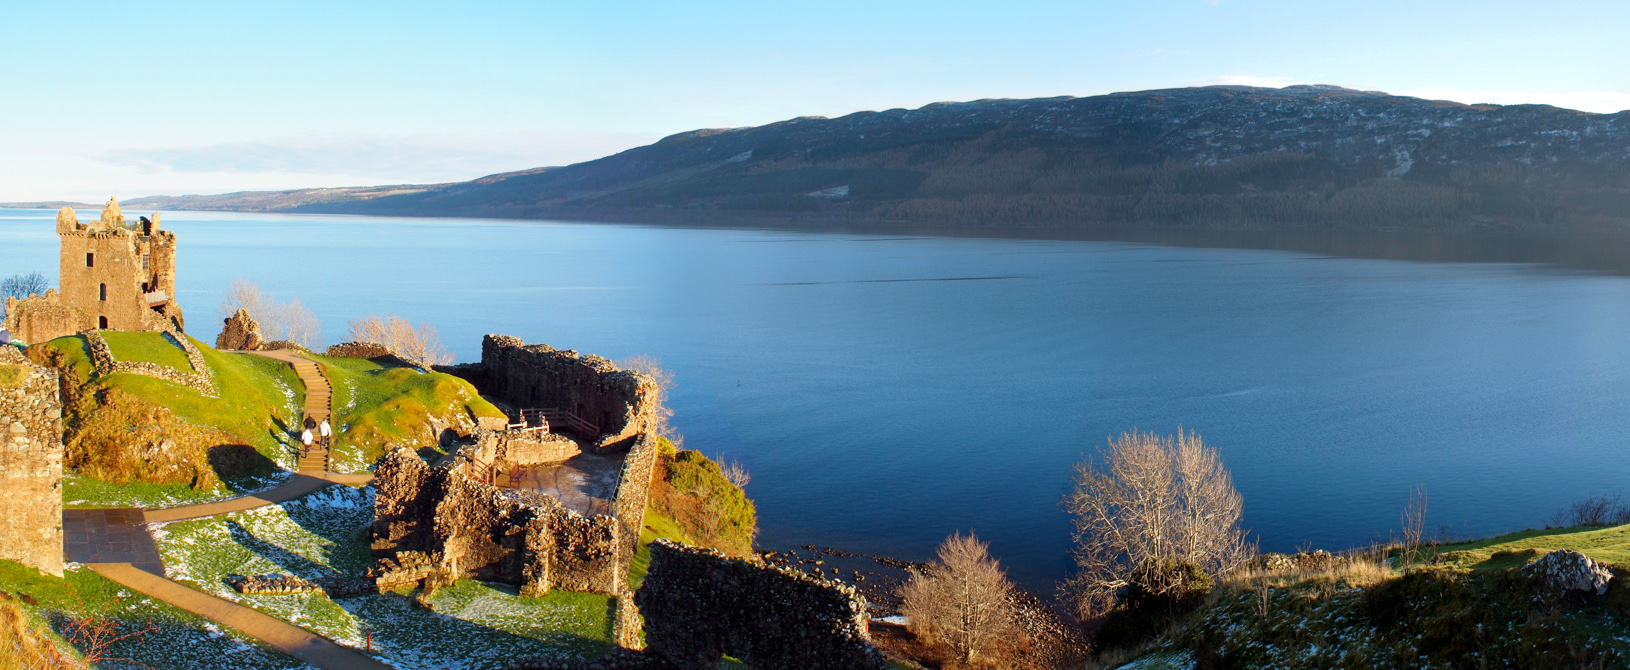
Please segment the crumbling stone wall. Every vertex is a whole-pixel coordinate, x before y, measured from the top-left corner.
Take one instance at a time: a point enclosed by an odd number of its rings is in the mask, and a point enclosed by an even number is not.
[[[888,667],[883,656],[869,641],[864,600],[853,588],[800,573],[728,557],[712,551],[659,540],[651,545],[651,567],[634,600],[645,619],[646,656],[656,656],[665,666],[679,670],[717,669],[722,655],[730,654],[756,670],[882,670]]]
[[[234,314],[223,321],[223,327],[221,332],[218,336],[215,348],[222,351],[238,350],[243,351],[255,351],[265,342],[259,326],[246,309],[240,307]]]
[[[582,436],[591,443],[598,454],[631,448],[642,434],[654,431],[659,394],[654,380],[637,372],[621,370],[604,358],[571,350],[557,350],[543,344],[527,345],[519,338],[489,334],[483,338],[481,362],[437,369],[466,378],[486,397],[519,408],[555,408],[570,412],[598,426],[599,436]]]
[[[621,529],[615,518],[604,516],[583,517],[546,495],[492,486],[471,476],[472,462],[452,457],[430,467],[411,450],[399,447],[382,458],[375,470],[376,495],[372,550],[382,557],[415,550],[434,557],[440,571],[452,577],[470,577],[518,584],[525,595],[540,595],[556,588],[615,595],[624,590],[627,564],[619,559]]]
[[[472,455],[482,462],[496,465],[501,462],[509,464],[525,466],[558,463],[582,454],[582,450],[577,442],[564,435],[531,431],[506,429],[479,433]]]
[[[32,364],[14,347],[0,346],[0,528],[0,558],[11,559],[58,576],[63,574],[62,497],[61,485],[64,450],[62,442],[61,409],[57,370]]]
[[[128,331],[184,329],[182,313],[175,301],[175,263],[176,239],[173,232],[162,230],[158,215],[143,217],[135,224],[127,222],[116,200],[110,198],[98,222],[81,223],[73,209],[64,207],[58,213],[56,229],[60,239],[59,283],[62,303],[90,317],[93,327]]]
[[[7,297],[6,302],[5,319],[0,325],[17,339],[29,344],[40,343],[96,327],[96,321],[82,312],[63,303],[55,289],[47,291],[43,296],[32,295],[23,299]]]

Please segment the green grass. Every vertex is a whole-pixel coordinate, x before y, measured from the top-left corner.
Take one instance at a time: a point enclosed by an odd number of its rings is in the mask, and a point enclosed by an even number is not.
[[[299,415],[304,401],[304,388],[290,366],[257,355],[218,352],[194,339],[214,377],[219,397],[208,397],[186,387],[145,375],[117,373],[97,378],[82,336],[53,339],[48,344],[62,353],[62,364],[87,383],[86,393],[101,387],[116,388],[168,408],[179,418],[194,425],[221,430],[248,445],[278,468],[290,469],[295,466],[295,449],[286,425]],[[85,506],[136,505],[155,507],[213,500],[261,488],[277,482],[268,469],[208,491],[193,491],[184,484],[170,485],[101,482],[87,477],[67,478],[64,487],[65,500]],[[180,362],[180,369],[190,370],[180,349],[159,332],[103,332],[118,358],[126,352],[147,352],[151,363],[164,356],[152,353],[172,350]]]
[[[444,373],[424,373],[412,368],[387,365],[374,360],[310,355],[311,359],[320,363],[333,388],[333,422],[336,433],[335,445],[331,452],[335,470],[345,472],[364,472],[382,453],[385,444],[427,447],[436,445],[438,437],[429,431],[428,418],[434,416],[447,423],[459,416],[504,417],[503,413],[481,397],[467,381]]]
[[[1609,527],[1589,526],[1539,530],[1529,530],[1468,542],[1442,545],[1428,549],[1423,560],[1429,561],[1434,554],[1446,554],[1446,562],[1457,567],[1480,570],[1497,570],[1518,567],[1548,552],[1560,549],[1572,549],[1599,561],[1630,568],[1630,525]]]
[[[648,571],[651,558],[649,545],[657,539],[664,538],[690,544],[691,540],[672,519],[655,510],[648,507],[646,511],[640,537],[639,547],[631,562],[628,580],[628,588],[635,591],[641,586]]]
[[[333,486],[295,501],[219,517],[166,524],[157,534],[161,553],[174,578],[212,595],[233,601],[354,647],[363,647],[371,631],[374,650],[406,667],[447,668],[489,665],[527,655],[594,657],[610,650],[612,598],[598,595],[557,591],[540,598],[522,598],[513,586],[464,580],[438,591],[429,601],[430,611],[416,607],[409,592],[333,600],[322,594],[277,596],[239,594],[224,582],[229,574],[291,573],[308,579],[339,574],[358,575],[374,562],[368,550],[368,528],[372,520],[372,490]]]
[[[52,577],[10,561],[0,561],[0,590],[22,601],[30,612],[48,624],[58,636],[74,641],[66,621],[105,616],[120,634],[136,632],[152,626],[158,630],[120,642],[108,650],[110,656],[123,657],[149,667],[170,670],[206,670],[221,668],[236,670],[299,668],[304,664],[246,636],[159,601],[155,601],[83,568],[66,571],[65,578]],[[140,666],[128,663],[104,662],[97,667],[108,670],[132,670]]]
[[[102,331],[101,335],[107,343],[115,361],[144,362],[167,366],[185,373],[194,372],[183,350],[160,333],[113,331]]]

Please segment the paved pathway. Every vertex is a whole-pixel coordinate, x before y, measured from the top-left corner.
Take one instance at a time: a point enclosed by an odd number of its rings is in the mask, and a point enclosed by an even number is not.
[[[63,511],[64,547],[66,560],[81,563],[119,563],[160,576],[165,573],[154,541],[146,529],[142,510],[138,508],[110,508],[106,509],[68,509]]]
[[[109,579],[154,598],[237,629],[322,670],[392,670],[390,666],[361,653],[267,615],[193,589],[165,578],[162,560],[145,524],[201,518],[245,510],[292,500],[332,484],[363,485],[372,480],[372,473],[344,474],[327,472],[327,450],[316,446],[300,458],[299,471],[287,482],[270,490],[226,500],[165,509],[145,510],[137,508],[73,509],[63,511],[65,551],[68,560],[81,563]],[[305,414],[317,422],[329,418],[332,400],[331,386],[316,363],[286,351],[249,352],[291,364],[307,388]]]
[[[361,653],[254,610],[200,592],[142,570],[126,563],[101,563],[88,565],[91,569],[115,582],[208,619],[222,623],[254,637],[310,665],[327,670],[394,670],[390,666]]]

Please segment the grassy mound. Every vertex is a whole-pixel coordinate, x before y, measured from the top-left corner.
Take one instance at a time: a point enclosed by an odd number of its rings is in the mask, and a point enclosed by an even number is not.
[[[505,417],[502,412],[481,397],[467,381],[445,373],[425,372],[366,359],[310,355],[311,359],[320,363],[333,388],[333,420],[336,436],[332,457],[338,471],[361,471],[380,457],[386,444],[415,447],[435,446],[440,439],[432,425],[473,427],[475,417]]]
[[[183,350],[168,339],[156,333],[142,332],[103,331],[102,335],[116,361],[144,362],[171,367],[181,372],[188,373],[194,372],[189,363]]]
[[[1626,667],[1630,662],[1630,572],[1613,563],[1630,555],[1630,526],[1533,530],[1474,541],[1425,548],[1420,561],[1404,566],[1396,549],[1340,560],[1319,569],[1241,572],[1221,580],[1203,607],[1172,625],[1152,648],[1155,657],[1190,659],[1196,668],[1249,667],[1310,668],[1449,668],[1472,667],[1546,668]],[[1557,549],[1573,549],[1611,564],[1616,578],[1600,596],[1551,592],[1519,573],[1523,565]]]
[[[133,664],[103,660],[94,666],[110,668],[146,667],[179,670],[250,670],[259,669],[278,670],[304,667],[303,663],[246,636],[169,605],[132,592],[85,568],[68,571],[64,579],[45,575],[11,561],[0,561],[0,606],[15,607],[22,616],[14,620],[6,613],[6,627],[20,626],[59,644],[73,656],[65,666],[23,666],[28,667],[83,667],[75,663],[82,660],[126,658]],[[99,647],[90,640],[95,633],[104,633],[112,642]],[[15,658],[0,654],[0,668]]]
[[[693,544],[712,548],[728,554],[743,556],[750,554],[756,530],[756,508],[741,489],[726,478],[717,464],[696,450],[677,450],[664,438],[659,438],[662,451],[650,492],[650,507],[664,518],[672,521],[675,528]]]
[[[296,374],[284,364],[258,356],[218,352],[194,340],[214,375],[219,397],[208,397],[186,387],[144,375],[121,373],[97,376],[83,337],[72,335],[29,348],[31,359],[61,369],[67,381],[64,420],[70,475],[65,478],[65,500],[83,504],[137,504],[151,506],[208,500],[263,486],[278,467],[293,467],[295,454],[286,428],[299,414],[304,392]],[[145,360],[189,370],[183,353],[161,333],[109,332],[104,334],[117,360]],[[146,466],[157,454],[162,462]]]

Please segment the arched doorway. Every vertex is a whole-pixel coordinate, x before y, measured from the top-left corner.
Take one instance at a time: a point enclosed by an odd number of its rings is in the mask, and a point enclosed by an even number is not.
[[[98,328],[104,330],[108,329],[109,325],[108,318],[105,316],[98,316]]]

